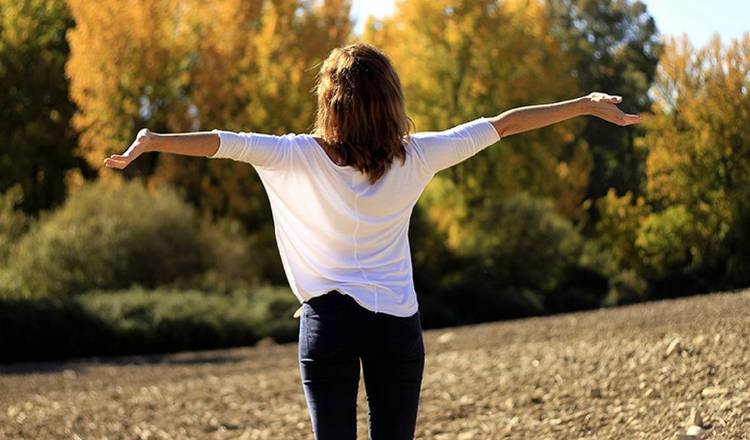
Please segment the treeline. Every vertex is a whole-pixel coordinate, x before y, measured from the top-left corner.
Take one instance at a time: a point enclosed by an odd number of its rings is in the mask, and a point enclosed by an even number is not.
[[[253,298],[262,318],[245,320],[247,343],[268,335],[283,341],[294,337],[291,315],[296,301],[287,287],[274,239],[270,209],[260,180],[249,165],[149,153],[123,172],[101,168],[104,156],[124,149],[140,127],[167,132],[220,129],[275,133],[310,131],[316,102],[311,92],[318,67],[330,49],[361,39],[379,46],[392,58],[404,85],[408,111],[419,131],[438,130],[515,106],[566,99],[598,90],[625,96],[624,111],[646,114],[644,125],[622,128],[587,117],[509,138],[435,177],[416,206],[410,231],[417,288],[426,326],[440,326],[596,307],[750,285],[750,96],[750,34],[725,44],[716,37],[707,47],[694,48],[687,39],[662,39],[644,4],[629,0],[525,0],[454,2],[439,0],[400,1],[392,17],[368,20],[362,35],[354,34],[349,1],[188,0],[86,1],[0,0],[0,269],[0,331],[38,342],[47,333],[62,334],[56,326],[17,327],[20,320],[49,319],[50,310],[77,310],[116,328],[131,328],[134,315],[143,329],[158,328],[153,314],[129,312],[125,304],[173,304],[177,292],[205,292],[207,301],[250,304],[239,299]],[[217,338],[216,345],[242,343],[243,338]],[[143,345],[167,350],[173,339]],[[187,313],[170,306],[161,318]],[[186,296],[185,307],[198,307],[195,298]],[[134,343],[121,345],[123,353],[138,349]]]

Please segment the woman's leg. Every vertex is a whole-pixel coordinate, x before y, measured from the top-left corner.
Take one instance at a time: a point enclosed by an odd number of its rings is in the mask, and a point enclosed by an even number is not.
[[[350,313],[345,308],[349,306],[338,297],[327,294],[303,304],[300,324],[299,343],[299,355],[301,378],[316,440],[356,440],[356,414],[360,367],[359,359],[355,347],[354,328]]]
[[[411,317],[402,318],[380,313],[375,315],[375,324],[367,338],[370,342],[369,347],[362,357],[362,366],[369,407],[369,431],[371,440],[410,440],[414,438],[425,356],[419,312]]]

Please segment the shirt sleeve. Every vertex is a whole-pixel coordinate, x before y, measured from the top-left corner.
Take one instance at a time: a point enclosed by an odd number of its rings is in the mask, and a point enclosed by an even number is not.
[[[420,132],[412,135],[427,169],[433,174],[457,164],[471,157],[487,147],[499,141],[500,137],[492,123],[486,117],[481,117],[472,121],[464,123],[447,130],[436,132]]]
[[[207,157],[212,158],[225,158],[248,163],[255,166],[267,168],[273,168],[282,165],[288,154],[288,142],[285,142],[285,137],[281,136],[248,132],[235,132],[215,129],[211,131],[218,134],[220,140],[219,147],[215,154]]]

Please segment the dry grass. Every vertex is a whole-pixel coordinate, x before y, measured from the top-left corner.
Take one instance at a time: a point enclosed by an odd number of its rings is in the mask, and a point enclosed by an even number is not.
[[[637,305],[615,309],[505,322],[425,332],[427,360],[417,433],[419,439],[571,438],[664,439],[702,437],[687,435],[689,423],[700,425],[703,438],[744,439],[750,431],[750,290]],[[136,357],[33,364],[0,367],[0,437],[32,439],[82,438],[87,439],[168,439],[172,438],[241,439],[312,439],[296,361],[296,344],[146,357]],[[366,438],[366,402],[362,385],[360,389],[360,438]]]

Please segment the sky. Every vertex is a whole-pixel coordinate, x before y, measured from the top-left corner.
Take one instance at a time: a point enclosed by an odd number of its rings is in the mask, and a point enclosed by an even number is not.
[[[750,0],[644,0],[650,13],[654,18],[662,35],[680,35],[685,32],[693,43],[698,46],[706,44],[714,32],[718,32],[725,42],[732,38],[738,38],[745,32],[750,32]],[[394,0],[353,0],[352,14],[357,20],[356,32],[361,32],[365,19],[368,15],[374,15],[379,17],[393,13],[394,7]]]

